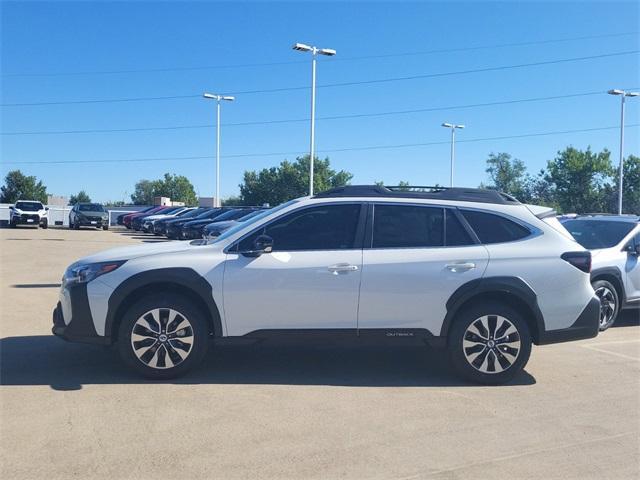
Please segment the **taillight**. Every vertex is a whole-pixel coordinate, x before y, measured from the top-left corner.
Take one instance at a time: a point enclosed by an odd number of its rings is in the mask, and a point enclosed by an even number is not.
[[[580,270],[586,273],[590,273],[591,269],[591,252],[587,251],[582,251],[578,252],[567,252],[562,254],[561,258]]]

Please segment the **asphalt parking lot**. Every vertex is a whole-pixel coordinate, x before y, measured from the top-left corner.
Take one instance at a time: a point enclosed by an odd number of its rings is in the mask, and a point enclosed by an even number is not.
[[[78,257],[115,246],[160,240],[128,231],[0,229],[2,287],[0,291],[0,429],[2,478],[208,479],[215,478],[359,479],[370,478],[417,479],[517,478],[560,479],[623,479],[640,477],[640,314],[628,310],[616,326],[593,340],[534,348],[526,372],[504,387],[482,387],[463,382],[453,375],[442,355],[425,347],[352,341],[336,344],[297,345],[272,341],[254,345],[216,346],[198,371],[178,381],[155,383],[138,378],[122,366],[114,349],[68,343],[51,336],[51,311],[56,303],[62,270]]]

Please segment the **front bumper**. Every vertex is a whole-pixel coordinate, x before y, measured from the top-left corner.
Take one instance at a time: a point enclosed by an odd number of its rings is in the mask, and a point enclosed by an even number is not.
[[[600,301],[595,295],[589,302],[577,319],[570,327],[562,329],[540,332],[537,344],[542,345],[572,341],[593,338],[597,336],[599,331]]]
[[[41,217],[37,214],[33,215],[29,214],[23,214],[21,215],[15,215],[10,218],[10,222],[17,225],[40,225],[47,221],[47,217],[45,216]]]
[[[203,227],[199,227],[184,229],[182,229],[180,238],[186,240],[194,239],[198,239],[202,238],[202,234],[204,230],[204,225]]]
[[[76,218],[76,225],[83,227],[95,227],[100,228],[108,224],[108,219],[84,217],[85,218]]]
[[[86,284],[80,284],[62,291],[61,296],[61,300],[57,304],[52,313],[52,333],[57,336],[66,340],[76,342],[109,345],[111,342],[110,338],[98,335],[95,329],[93,320],[89,306]],[[63,309],[62,301],[65,301],[66,307]]]

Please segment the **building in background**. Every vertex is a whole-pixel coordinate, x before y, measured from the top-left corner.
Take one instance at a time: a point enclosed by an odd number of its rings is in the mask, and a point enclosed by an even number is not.
[[[47,195],[47,205],[50,206],[66,206],[70,203],[68,197],[55,195]]]

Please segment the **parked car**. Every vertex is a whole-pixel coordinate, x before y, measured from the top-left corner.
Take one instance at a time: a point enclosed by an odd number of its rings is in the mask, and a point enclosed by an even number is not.
[[[181,240],[201,239],[203,235],[203,231],[206,226],[214,222],[218,222],[235,220],[256,210],[256,208],[234,208],[224,212],[212,219],[195,219],[184,224],[181,230]]]
[[[37,201],[23,200],[18,200],[15,204],[9,207],[9,225],[14,228],[20,225],[33,225],[37,227],[40,226],[44,229],[48,228],[48,214],[49,208],[44,206],[41,202]]]
[[[161,215],[170,214],[184,207],[170,206],[165,206],[150,214],[138,216],[132,219],[132,229],[138,231],[142,231],[142,226],[144,222],[148,217],[157,215]]]
[[[184,211],[174,217],[169,217],[162,219],[154,221],[153,226],[153,233],[156,235],[166,235],[166,229],[169,222],[181,220],[188,221],[189,219],[193,219],[199,215],[210,209],[206,207],[199,207],[186,211]]]
[[[142,231],[146,233],[153,233],[153,228],[154,222],[160,220],[170,218],[175,218],[184,212],[185,213],[193,209],[193,207],[181,207],[169,212],[165,213],[156,214],[149,216],[143,218],[142,223]]]
[[[580,244],[592,252],[592,262],[591,283],[601,302],[600,323],[599,327],[602,332],[614,324],[621,310],[627,308],[640,308],[640,217],[625,215],[583,215],[564,221],[563,225]]]
[[[108,213],[101,204],[95,203],[77,203],[71,208],[69,215],[69,229],[78,229],[87,226],[105,230],[108,230],[109,226],[109,218]]]
[[[124,216],[123,220],[123,224],[126,228],[131,229],[131,224],[134,218],[141,215],[149,215],[163,208],[159,206],[151,206],[153,207],[148,207],[138,212],[130,213]]]
[[[176,219],[167,223],[166,230],[166,234],[167,238],[172,239],[181,239],[182,232],[182,228],[186,223],[194,220],[207,219],[211,220],[216,217],[227,211],[228,209],[218,207],[220,208],[210,208],[196,217],[192,218],[180,219]]]
[[[209,224],[204,227],[203,232],[203,239],[208,241],[213,240],[219,236],[227,230],[238,224],[248,220],[262,213],[263,209],[257,209],[246,215],[235,220],[218,221]]]
[[[400,342],[418,340],[447,349],[453,365],[461,375],[480,383],[499,384],[509,380],[526,366],[533,343],[539,345],[596,337],[598,330],[600,304],[590,284],[591,254],[559,229],[552,209],[525,205],[500,192],[460,188],[407,191],[377,186],[347,186],[285,203],[237,225],[211,242],[175,242],[119,248],[81,258],[65,271],[59,301],[53,313],[53,333],[69,340],[116,345],[123,360],[133,369],[153,379],[171,378],[193,369],[204,357],[211,338],[248,339],[278,335],[377,335]]]

